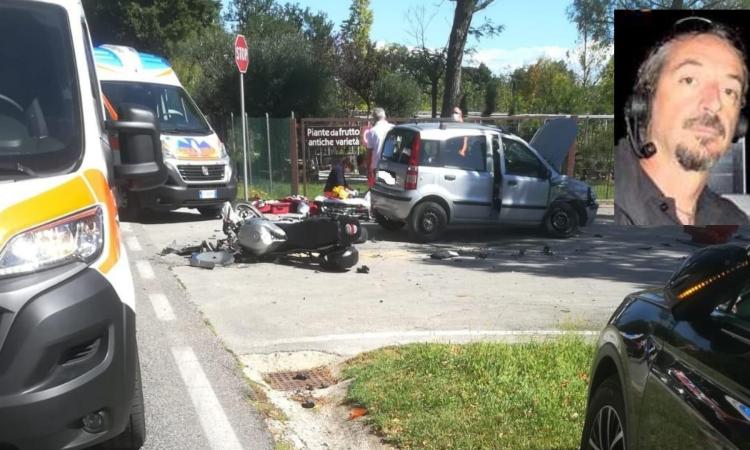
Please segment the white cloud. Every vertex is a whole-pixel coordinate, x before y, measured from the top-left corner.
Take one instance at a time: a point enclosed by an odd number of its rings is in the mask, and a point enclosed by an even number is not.
[[[517,68],[532,64],[542,57],[554,60],[564,60],[568,66],[576,72],[580,72],[580,66],[578,62],[578,57],[583,47],[579,45],[578,47],[572,48],[553,46],[524,47],[513,49],[504,49],[498,48],[477,50],[476,53],[466,59],[465,64],[476,66],[482,63],[488,66],[493,73],[498,74],[511,72]],[[612,47],[604,50],[607,56],[613,53]]]
[[[465,61],[470,65],[478,65],[482,62],[491,69],[494,74],[505,73],[511,72],[516,69],[536,62],[539,58],[544,57],[556,60],[564,59],[563,60],[572,62],[573,60],[565,55],[571,53],[571,49],[557,46],[541,46],[539,47],[525,47],[513,49],[504,49],[498,48],[478,50]]]

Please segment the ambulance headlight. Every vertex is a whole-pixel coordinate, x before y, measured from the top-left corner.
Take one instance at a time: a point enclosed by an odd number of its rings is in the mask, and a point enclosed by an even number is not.
[[[219,157],[222,159],[228,158],[228,156],[229,156],[225,146],[224,143],[220,143],[220,153]]]
[[[104,240],[104,226],[102,209],[98,206],[25,232],[14,237],[10,241],[0,253],[0,277],[16,275],[54,267],[78,261],[89,264],[98,258],[102,251]]]

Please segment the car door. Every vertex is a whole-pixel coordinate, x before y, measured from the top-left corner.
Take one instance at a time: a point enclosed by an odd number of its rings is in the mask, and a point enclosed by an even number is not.
[[[449,138],[441,142],[440,150],[438,155],[440,169],[437,174],[436,183],[440,185],[447,194],[454,207],[454,219],[459,220],[468,220],[485,219],[489,217],[492,205],[493,176],[492,167],[487,165],[487,157],[489,148],[487,136],[481,135],[465,135]]]
[[[502,168],[500,218],[501,223],[512,224],[540,223],[547,209],[550,189],[549,169],[541,162],[537,156],[523,141],[507,136],[502,136]]]
[[[680,449],[737,448],[750,448],[750,337],[750,298],[746,298],[743,313],[734,306],[728,310],[717,309],[711,317],[699,322],[677,321],[665,340],[662,349],[654,360],[644,392],[639,421],[639,448]]]

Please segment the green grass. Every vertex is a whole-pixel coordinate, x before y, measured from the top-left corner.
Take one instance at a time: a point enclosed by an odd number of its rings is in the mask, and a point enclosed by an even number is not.
[[[475,343],[463,345],[417,344],[383,349],[361,355],[348,362],[343,375],[354,379],[348,391],[348,401],[368,407],[368,421],[390,443],[402,448],[453,449],[578,449],[584,418],[588,373],[593,355],[593,345],[576,336],[566,336],[560,339],[516,344],[492,343]]]

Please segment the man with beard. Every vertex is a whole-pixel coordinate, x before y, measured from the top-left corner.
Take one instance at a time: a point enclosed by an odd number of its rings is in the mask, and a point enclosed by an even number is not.
[[[744,46],[730,29],[702,18],[692,17],[678,21],[673,34],[654,48],[639,68],[635,87],[625,112],[629,135],[618,143],[615,162],[615,223],[627,225],[671,225],[748,224],[748,217],[732,203],[707,188],[709,170],[729,149],[733,140],[744,135],[744,124],[740,124],[740,110],[744,105],[748,84],[748,71],[744,58]]]

